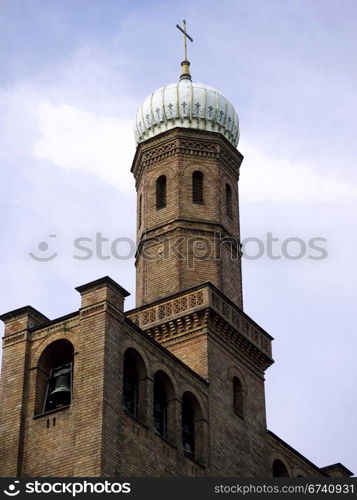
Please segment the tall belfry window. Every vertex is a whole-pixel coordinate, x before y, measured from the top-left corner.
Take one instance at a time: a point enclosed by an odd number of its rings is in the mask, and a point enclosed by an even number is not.
[[[38,414],[66,407],[71,404],[72,398],[73,360],[73,346],[67,339],[61,339],[54,342],[48,346],[41,355],[38,363],[37,372],[36,388],[35,413]]]
[[[204,460],[205,451],[204,430],[204,420],[201,406],[195,395],[189,391],[186,391],[182,397],[182,444],[184,453],[198,461]]]
[[[128,413],[142,421],[146,421],[147,395],[147,373],[146,366],[142,357],[139,352],[132,348],[128,348],[125,352],[123,357],[122,400],[123,405],[127,412]]]
[[[168,401],[166,389],[164,382],[157,373],[154,379],[154,424],[156,432],[162,436],[162,437],[167,438],[168,432]]]
[[[204,200],[203,195],[203,173],[199,171],[195,171],[192,175],[192,199],[193,203],[198,204],[203,204]]]
[[[139,391],[139,382],[138,371],[133,359],[129,355],[125,357],[124,361],[123,380],[123,403],[126,410],[131,414],[136,417],[138,417]]]
[[[195,430],[194,409],[192,403],[188,397],[184,397],[182,403],[182,440],[183,448],[184,452],[191,456],[195,456]]]
[[[138,215],[138,227],[140,228],[142,224],[142,194],[140,194],[139,198]]]
[[[158,210],[163,208],[166,207],[166,176],[162,175],[157,179],[156,184],[156,209]]]
[[[233,396],[234,410],[235,414],[241,417],[243,417],[243,409],[244,411],[243,404],[243,390],[242,385],[238,377],[234,377],[233,380]]]
[[[230,185],[228,184],[226,184],[226,211],[227,215],[231,218],[233,217],[232,200],[232,190]]]

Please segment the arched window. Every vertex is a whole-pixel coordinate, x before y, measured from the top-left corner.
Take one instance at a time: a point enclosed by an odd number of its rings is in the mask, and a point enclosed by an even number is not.
[[[157,179],[156,184],[156,210],[166,207],[166,176],[162,175]]]
[[[140,194],[139,198],[138,215],[138,226],[140,229],[142,222],[142,194]]]
[[[182,438],[183,448],[186,453],[192,456],[196,455],[195,454],[195,426],[194,413],[193,406],[187,398],[182,401]]]
[[[124,353],[123,370],[123,405],[127,412],[137,418],[144,419],[145,414],[144,405],[146,393],[146,372],[145,365],[140,355],[134,349],[130,348]]]
[[[226,184],[226,211],[227,215],[231,218],[233,217],[232,202],[232,190],[230,185],[228,184]]]
[[[272,473],[273,477],[289,477],[289,474],[287,468],[283,462],[281,460],[277,459],[273,461]]]
[[[241,417],[245,416],[244,415],[244,409],[243,407],[244,403],[243,394],[243,390],[242,385],[238,377],[234,377],[233,380],[233,396],[234,410],[235,414]]]
[[[165,385],[162,379],[159,375],[155,375],[154,382],[154,424],[156,432],[165,438],[167,438],[168,418],[168,400]]]
[[[204,201],[203,196],[203,173],[199,171],[194,171],[192,175],[192,199],[193,203],[198,204],[203,204]]]
[[[203,425],[202,412],[199,404],[195,396],[189,392],[183,394],[182,403],[182,443],[184,452],[188,455],[195,458],[202,458],[203,452]]]
[[[169,440],[175,443],[176,437],[176,419],[175,400],[176,402],[174,387],[168,375],[161,370],[160,370],[155,373],[154,379],[153,398],[153,414],[155,431],[164,438]]]
[[[138,399],[139,383],[138,372],[135,364],[131,362],[130,356],[126,356],[124,360],[123,383],[123,400],[124,406],[129,413],[136,417],[138,416]]]
[[[54,410],[65,407],[71,404],[72,398],[73,355],[74,350],[72,343],[65,339],[60,339],[48,345],[41,355],[38,363],[37,372],[36,389],[35,412],[37,414]]]

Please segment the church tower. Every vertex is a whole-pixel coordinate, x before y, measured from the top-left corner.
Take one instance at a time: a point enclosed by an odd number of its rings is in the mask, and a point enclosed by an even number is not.
[[[137,201],[136,309],[127,313],[129,318],[148,334],[210,383],[211,460],[212,474],[219,474],[232,459],[236,462],[235,468],[247,474],[266,475],[266,428],[264,372],[271,364],[271,337],[243,313],[238,189],[239,171],[244,156],[236,149],[239,139],[239,119],[234,107],[222,93],[207,84],[192,82],[189,60],[181,62],[181,74],[178,82],[164,86],[147,97],[137,111],[135,125],[137,148],[132,167],[136,183]],[[235,393],[234,411],[232,412],[232,397]],[[246,451],[235,454],[235,448]]]
[[[210,281],[238,306],[242,308],[242,289],[239,220],[238,187],[239,169],[243,158],[236,148],[239,137],[239,125],[238,116],[232,104],[218,91],[207,85],[192,82],[188,62],[183,60],[181,76],[179,82],[161,88],[150,95],[139,109],[136,116],[135,133],[138,145],[132,168],[136,183],[137,195],[137,235],[138,249],[136,259],[137,287],[137,307]]]

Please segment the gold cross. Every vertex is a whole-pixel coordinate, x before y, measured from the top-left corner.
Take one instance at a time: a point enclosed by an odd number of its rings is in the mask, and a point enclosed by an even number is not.
[[[187,37],[192,43],[193,41],[193,39],[187,34],[186,29],[186,22],[187,21],[183,20],[183,24],[184,28],[182,29],[177,23],[176,27],[184,34],[184,60],[187,61]]]

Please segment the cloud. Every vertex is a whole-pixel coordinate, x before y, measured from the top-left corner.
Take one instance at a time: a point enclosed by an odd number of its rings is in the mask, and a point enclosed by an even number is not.
[[[34,144],[33,152],[36,157],[49,161],[56,165],[66,169],[72,169],[95,176],[124,192],[131,190],[132,184],[130,174],[130,167],[135,150],[131,120],[114,118],[66,104],[55,105],[49,101],[41,101],[34,112],[37,119],[40,137]],[[286,158],[276,159],[248,144],[243,144],[242,149],[246,157],[242,170],[242,201],[255,202],[295,203],[351,201],[357,199],[357,188],[339,179],[335,175],[328,172],[323,176],[313,165],[295,163]]]
[[[55,105],[48,101],[42,101],[34,111],[38,121],[40,137],[34,144],[33,152],[36,157],[47,160],[65,169],[73,169],[85,173],[93,175],[125,192],[132,189],[132,181],[130,169],[135,150],[131,120],[119,119],[107,116],[102,116],[67,104]]]
[[[245,142],[240,148],[244,153],[245,158],[241,172],[241,201],[258,202],[296,203],[317,202],[330,202],[351,201],[357,199],[357,187],[341,180],[329,172],[322,176],[313,165],[295,163],[288,159],[278,159],[267,155]]]

